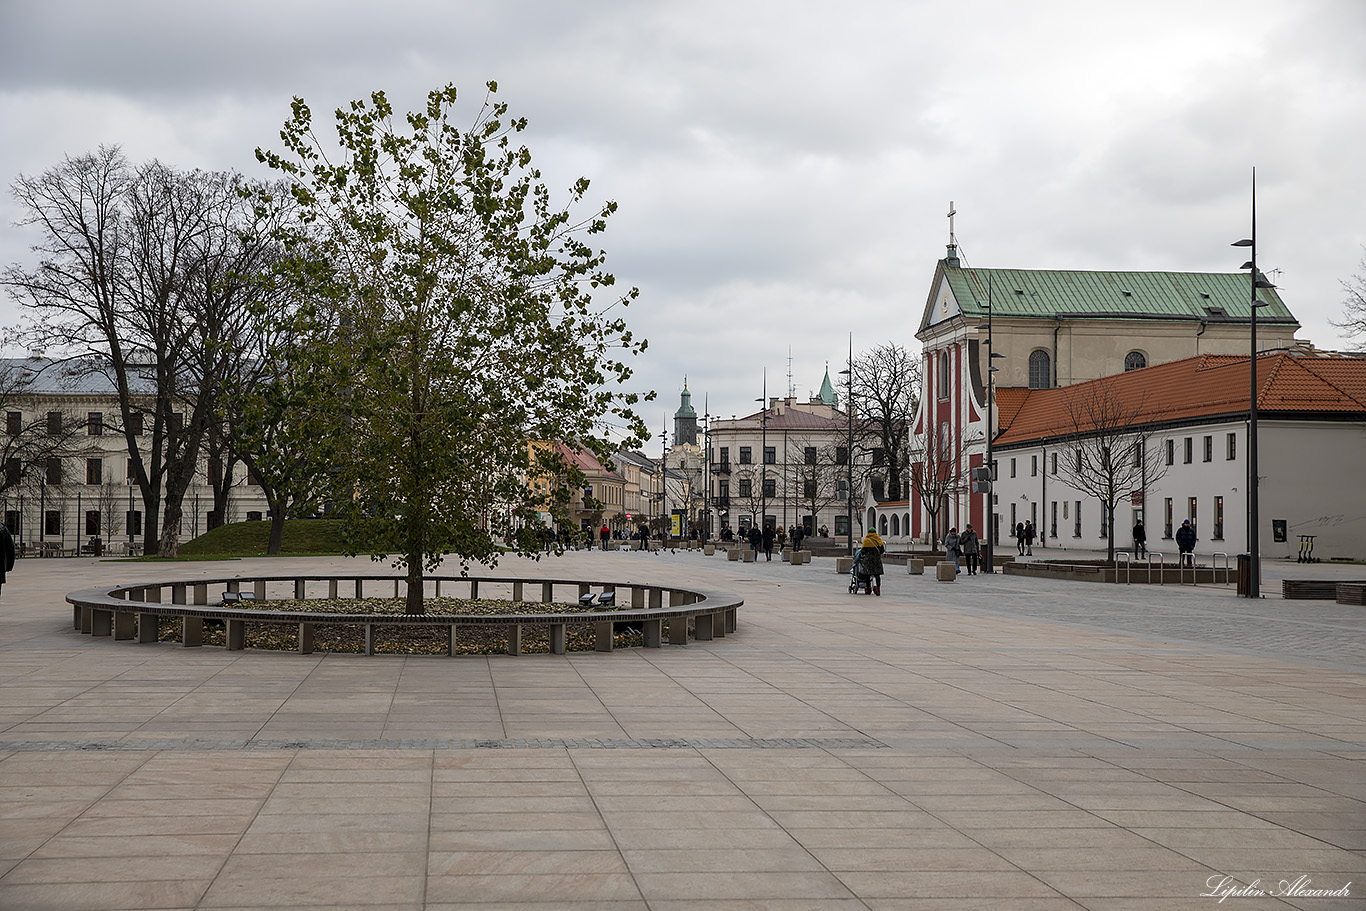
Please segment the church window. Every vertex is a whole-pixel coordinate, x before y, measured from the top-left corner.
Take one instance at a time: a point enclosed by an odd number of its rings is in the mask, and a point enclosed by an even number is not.
[[[1029,357],[1029,389],[1046,389],[1052,387],[1051,360],[1049,353],[1044,350],[1040,349],[1032,352]]]
[[[1147,365],[1146,356],[1140,351],[1135,350],[1130,352],[1125,356],[1124,367],[1125,372],[1133,370],[1145,368]]]
[[[950,374],[951,374],[949,353],[947,349],[938,352],[938,398],[942,400],[949,398],[950,390]]]

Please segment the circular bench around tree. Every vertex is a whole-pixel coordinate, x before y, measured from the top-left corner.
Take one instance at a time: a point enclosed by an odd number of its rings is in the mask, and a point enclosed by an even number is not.
[[[314,597],[362,599],[368,584],[392,586],[395,599],[407,588],[403,577],[368,575],[288,575],[138,583],[74,591],[65,597],[73,607],[73,629],[95,636],[148,643],[157,641],[160,619],[167,617],[180,619],[182,646],[202,646],[204,621],[219,621],[224,625],[228,650],[243,650],[248,623],[298,624],[298,652],[312,653],[315,629],[322,624],[364,628],[364,654],[374,655],[377,629],[400,626],[448,627],[447,655],[455,655],[459,628],[504,628],[508,655],[522,654],[522,626],[548,626],[551,654],[564,654],[567,626],[588,625],[594,629],[596,651],[612,651],[614,624],[625,623],[641,626],[645,648],[658,648],[664,643],[686,646],[690,627],[695,640],[708,641],[736,631],[736,614],[744,600],[730,594],[649,584],[558,579],[439,576],[425,579],[434,589],[433,597],[442,597],[442,588],[468,591],[470,599],[479,599],[481,583],[487,596],[492,588],[507,589],[509,603],[530,602],[555,603],[555,595],[573,589],[576,600],[592,595],[595,604],[608,592],[611,606],[602,605],[589,612],[565,613],[514,612],[488,615],[275,611],[216,603],[224,597],[264,602],[272,592],[279,599],[307,601],[311,590]],[[210,604],[211,590],[221,588],[223,592]],[[325,584],[327,595],[316,593]]]

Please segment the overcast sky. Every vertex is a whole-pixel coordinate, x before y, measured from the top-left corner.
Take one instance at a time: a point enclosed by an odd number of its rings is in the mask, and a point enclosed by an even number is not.
[[[276,149],[292,96],[303,96],[321,122],[335,107],[383,88],[400,111],[418,107],[429,89],[454,82],[472,106],[489,79],[530,127],[523,137],[554,190],[590,177],[593,197],[620,205],[602,242],[618,280],[643,292],[627,314],[635,332],[651,340],[636,377],[661,398],[644,413],[657,436],[687,374],[695,406],[726,417],[750,410],[767,371],[771,396],[787,388],[789,347],[794,390],[803,397],[818,387],[827,359],[838,370],[852,330],[855,352],[889,340],[911,347],[937,259],[943,256],[950,199],[962,254],[977,267],[1235,271],[1246,256],[1227,245],[1248,233],[1250,171],[1257,167],[1259,259],[1304,327],[1300,335],[1330,349],[1349,345],[1329,323],[1343,311],[1340,282],[1358,270],[1366,238],[1366,3],[1361,0],[1238,0],[866,2],[644,2],[523,0],[365,3],[237,0],[231,3],[4,0],[0,5],[0,176],[5,184],[103,144],[120,144],[129,158],[266,176],[252,154],[258,145]],[[0,262],[24,261],[34,237],[13,227],[17,214],[7,193],[0,220]],[[21,311],[9,300],[0,305],[0,323],[13,325]]]

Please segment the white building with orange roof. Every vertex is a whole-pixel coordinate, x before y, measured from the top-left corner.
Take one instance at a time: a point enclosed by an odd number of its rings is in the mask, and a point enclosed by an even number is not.
[[[1107,517],[1101,501],[1069,481],[1070,468],[1089,445],[1078,402],[1111,401],[1130,425],[1128,442],[1144,440],[1156,464],[1155,479],[1132,473],[1114,514],[1116,550],[1132,551],[1132,527],[1143,517],[1150,551],[1175,555],[1174,532],[1188,519],[1197,533],[1197,555],[1247,552],[1249,360],[1246,356],[1202,355],[1061,388],[1003,391],[1000,430],[992,444],[998,469],[995,485],[1005,547],[1008,528],[1031,519],[1051,549],[1105,550]],[[1366,460],[1366,359],[1301,349],[1263,353],[1258,359],[1259,536],[1264,557],[1297,556],[1302,536],[1313,536],[1316,557],[1366,559],[1366,486],[1360,475]],[[1139,457],[1128,450],[1120,458]]]

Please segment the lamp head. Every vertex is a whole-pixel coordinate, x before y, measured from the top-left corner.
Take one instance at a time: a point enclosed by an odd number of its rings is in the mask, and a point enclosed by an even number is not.
[[[1249,247],[1253,246],[1253,241],[1250,239],[1241,239],[1232,243],[1231,246],[1240,247]]]

